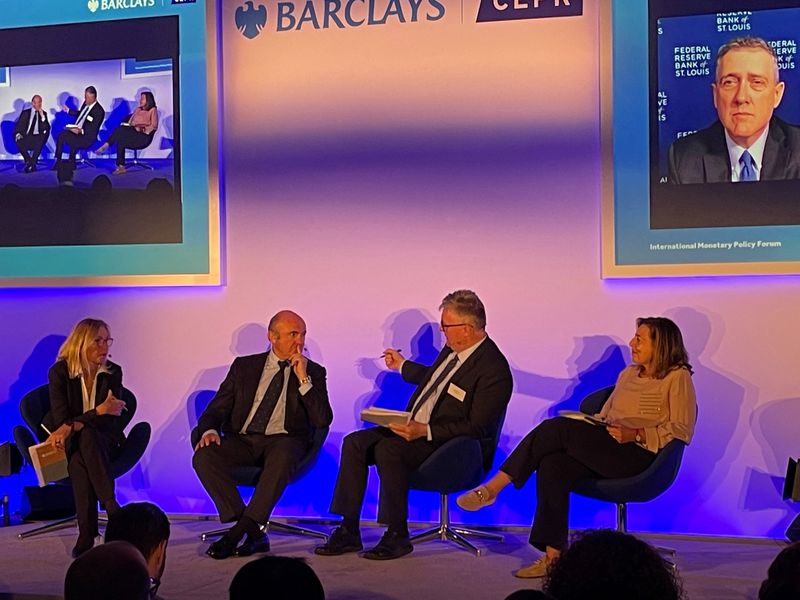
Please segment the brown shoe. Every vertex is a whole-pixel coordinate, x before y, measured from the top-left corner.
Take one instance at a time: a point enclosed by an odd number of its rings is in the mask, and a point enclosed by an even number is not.
[[[544,555],[530,565],[521,568],[514,573],[515,576],[519,578],[540,578],[544,577],[552,561],[548,559],[546,555]]]
[[[456,501],[458,506],[463,509],[469,511],[476,511],[480,509],[491,505],[495,503],[496,497],[491,496],[488,490],[485,486],[479,486],[479,487],[465,493],[458,497]]]

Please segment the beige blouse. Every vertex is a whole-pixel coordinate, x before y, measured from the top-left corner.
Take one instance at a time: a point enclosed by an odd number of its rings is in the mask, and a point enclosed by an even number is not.
[[[689,444],[693,435],[697,416],[696,396],[690,373],[686,368],[673,369],[662,379],[638,377],[639,368],[636,364],[627,367],[620,373],[614,391],[598,415],[610,424],[618,424],[633,428],[642,428],[645,432],[645,440],[639,444],[650,451],[655,453],[673,439],[677,438]]]

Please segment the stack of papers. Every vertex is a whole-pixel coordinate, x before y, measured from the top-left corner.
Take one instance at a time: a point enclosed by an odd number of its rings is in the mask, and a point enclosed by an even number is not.
[[[362,410],[360,417],[364,421],[386,427],[391,423],[400,424],[406,424],[410,421],[411,413],[407,411],[400,411],[373,407]]]
[[[560,410],[557,416],[583,421],[593,425],[606,427],[607,423],[601,419],[579,411],[569,410]]]

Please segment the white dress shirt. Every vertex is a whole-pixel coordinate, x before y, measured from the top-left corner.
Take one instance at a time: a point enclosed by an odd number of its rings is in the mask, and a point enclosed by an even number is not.
[[[726,143],[730,159],[731,167],[731,182],[739,182],[741,179],[741,170],[742,166],[739,161],[745,150],[749,151],[754,163],[756,180],[761,180],[763,157],[769,126],[767,126],[757,140],[748,148],[740,147],[725,130]]]

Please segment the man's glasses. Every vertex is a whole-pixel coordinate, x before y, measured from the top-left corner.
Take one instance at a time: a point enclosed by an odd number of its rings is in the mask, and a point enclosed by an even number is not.
[[[469,323],[462,323],[448,324],[440,323],[440,329],[441,331],[445,331],[448,329],[453,327],[466,326],[472,327],[473,325]]]

